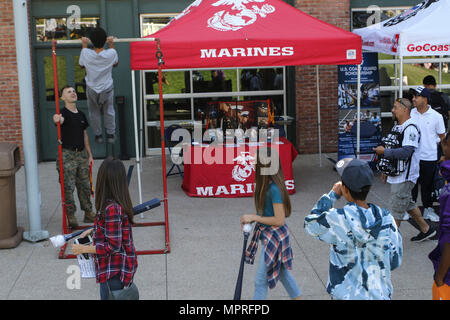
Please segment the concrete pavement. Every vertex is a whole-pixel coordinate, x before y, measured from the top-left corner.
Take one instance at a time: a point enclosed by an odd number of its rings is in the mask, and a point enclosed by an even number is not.
[[[138,255],[138,266],[135,281],[139,288],[141,299],[169,300],[176,299],[196,299],[214,300],[232,299],[242,250],[243,237],[238,220],[242,214],[254,212],[253,198],[220,199],[190,198],[181,189],[181,176],[170,176],[168,180],[168,201],[171,252],[164,255]],[[76,259],[58,260],[58,251],[47,241],[32,243],[23,240],[17,248],[0,250],[0,299],[33,299],[56,300],[99,299],[99,289],[94,279],[81,279],[81,288],[73,288],[71,265],[78,265]],[[300,287],[303,299],[326,300],[330,299],[326,291],[328,268],[329,246],[306,235],[303,228],[303,220],[321,195],[328,192],[338,177],[331,162],[323,158],[323,168],[319,167],[318,155],[299,155],[293,164],[296,192],[291,198],[293,212],[286,222],[290,228],[294,260],[292,273]],[[404,222],[400,229],[403,235],[404,255],[401,267],[393,272],[392,278],[394,290],[393,299],[402,300],[431,299],[433,268],[426,255],[436,246],[436,240],[413,244],[409,239],[418,232],[408,223]],[[55,162],[39,163],[40,188],[42,196],[41,216],[43,229],[54,235],[61,233],[61,209],[60,192]],[[160,156],[143,158],[142,184],[144,201],[157,197],[162,198],[162,189]],[[162,249],[164,245],[164,227],[133,228],[136,250]],[[26,201],[25,175],[23,168],[16,174],[17,208],[18,225],[29,231]],[[382,206],[388,203],[390,187],[377,178],[367,200]],[[251,299],[253,294],[253,280],[256,270],[256,265],[245,265],[242,299]],[[144,214],[143,220],[138,216],[135,222],[150,221],[163,221],[164,211],[162,206]],[[269,292],[269,299],[289,299],[281,284]],[[130,186],[133,203],[138,204],[137,179],[135,169]],[[94,178],[101,162],[96,159],[94,167]],[[83,213],[79,210],[77,216],[81,222]],[[126,168],[135,161],[124,161]],[[344,206],[344,201],[340,200],[337,206]]]

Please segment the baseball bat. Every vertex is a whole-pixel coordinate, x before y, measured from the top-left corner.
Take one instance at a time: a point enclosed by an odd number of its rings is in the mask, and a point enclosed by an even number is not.
[[[249,224],[245,224],[243,228],[244,234],[244,241],[242,254],[239,271],[235,289],[234,297],[233,300],[240,300],[241,298],[242,286],[244,269],[245,259],[245,252],[249,235],[251,230],[251,225]]]
[[[81,230],[79,230],[70,234],[61,235],[57,235],[50,238],[49,239],[55,248],[61,247],[62,246],[68,241],[78,236],[83,233],[83,232],[92,228],[94,227],[88,227],[88,228]],[[157,198],[155,198],[151,200],[143,203],[133,208],[133,214],[136,215],[150,210],[159,206],[160,206],[160,200]]]

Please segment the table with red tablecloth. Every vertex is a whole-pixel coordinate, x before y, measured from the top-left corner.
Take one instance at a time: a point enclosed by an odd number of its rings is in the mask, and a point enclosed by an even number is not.
[[[255,142],[236,144],[211,145],[201,144],[185,146],[184,151],[184,177],[182,187],[186,194],[192,197],[224,197],[228,198],[239,197],[249,197],[253,195],[255,178],[254,166],[251,165],[257,150],[262,147],[270,147],[276,150],[280,156],[281,164],[287,189],[290,194],[295,193],[295,187],[292,164],[298,153],[293,145],[285,137],[271,143]]]

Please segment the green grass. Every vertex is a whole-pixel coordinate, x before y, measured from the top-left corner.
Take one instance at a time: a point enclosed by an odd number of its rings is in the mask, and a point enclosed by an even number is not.
[[[408,85],[422,85],[423,78],[428,75],[433,75],[438,83],[439,79],[439,72],[435,70],[430,69],[426,69],[422,67],[411,64],[404,64],[403,71],[404,75],[406,75],[408,79]],[[386,68],[387,74],[388,72],[389,77],[395,77],[395,65],[381,65],[380,63],[379,68]],[[450,73],[442,73],[442,84],[450,84]],[[393,59],[394,57],[390,55],[379,53],[379,59]],[[405,61],[407,59],[419,58],[423,57],[405,57]],[[399,66],[398,68],[398,76],[399,74]]]

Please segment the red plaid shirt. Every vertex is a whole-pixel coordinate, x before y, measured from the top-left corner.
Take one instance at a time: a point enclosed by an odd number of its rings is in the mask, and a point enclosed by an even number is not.
[[[94,255],[96,270],[96,279],[98,283],[103,283],[114,276],[120,273],[120,281],[126,286],[130,284],[136,271],[138,265],[133,241],[131,225],[126,214],[121,206],[114,202],[110,202],[102,213],[97,215],[95,220],[93,241],[96,248],[96,255]]]
[[[292,268],[293,255],[290,243],[289,232],[288,228],[286,224],[280,227],[270,226],[266,226],[258,222],[255,226],[253,236],[249,245],[245,252],[245,262],[249,264],[253,264],[258,247],[258,241],[260,240],[264,241],[264,247],[265,251],[264,256],[264,261],[267,267],[267,280],[270,289],[274,288],[279,279],[280,270],[283,264],[286,269],[291,270]]]

